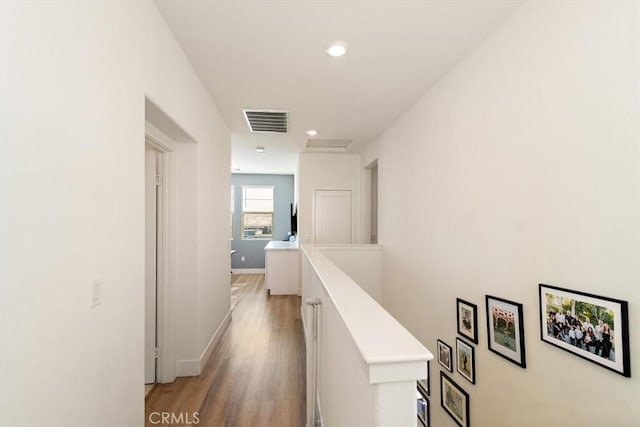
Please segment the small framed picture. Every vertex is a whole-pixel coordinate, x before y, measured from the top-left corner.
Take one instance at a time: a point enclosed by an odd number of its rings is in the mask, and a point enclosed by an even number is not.
[[[425,396],[430,396],[430,361],[428,361],[427,364],[427,378],[425,379],[421,379],[417,381],[418,388],[420,389]]]
[[[457,365],[456,363],[457,370],[462,376],[473,384],[475,384],[475,356],[474,347],[459,338],[456,338],[456,357]]]
[[[630,377],[630,358],[628,316],[628,302],[620,300],[561,288],[555,286],[539,284],[540,314],[540,330],[541,340],[606,368],[626,377]]]
[[[442,341],[438,339],[437,341],[438,363],[448,370],[449,372],[453,372],[452,355],[452,348],[448,345]]]
[[[477,307],[476,305],[458,298],[456,299],[457,313],[457,329],[459,334],[467,338],[477,345],[478,342],[477,317]]]
[[[488,339],[488,349],[521,367],[526,369],[525,346],[523,316],[523,308],[522,304],[492,296],[486,295],[486,308]]]
[[[445,410],[458,425],[462,427],[469,427],[469,395],[452,380],[445,373],[441,371],[440,376],[440,389],[441,405]]]
[[[417,417],[420,424],[417,424],[427,427],[429,427],[430,415],[429,401],[419,388],[418,388],[416,392],[417,398]]]

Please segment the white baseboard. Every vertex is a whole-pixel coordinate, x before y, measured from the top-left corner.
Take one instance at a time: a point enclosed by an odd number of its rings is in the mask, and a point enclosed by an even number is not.
[[[181,360],[177,361],[176,375],[179,377],[194,376],[200,375],[210,356],[225,330],[228,326],[231,320],[232,315],[232,311],[230,310],[225,317],[209,341],[207,345],[198,359],[186,360]]]
[[[247,268],[242,268],[238,269],[232,269],[231,272],[233,274],[265,274],[265,269],[263,268],[253,268],[255,269]]]
[[[221,323],[216,331],[211,338],[208,344],[204,350],[200,358],[200,373],[203,370],[211,355],[211,354],[219,342],[222,335],[225,331],[231,321],[232,317],[232,310],[229,311]]]
[[[195,359],[189,360],[178,360],[176,364],[176,377],[183,377],[198,376],[200,373],[200,365],[199,360]]]

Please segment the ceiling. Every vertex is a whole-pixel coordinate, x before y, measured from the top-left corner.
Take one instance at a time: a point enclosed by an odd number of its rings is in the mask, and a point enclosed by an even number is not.
[[[519,6],[520,1],[356,1],[269,1],[155,0],[158,7],[216,103],[232,132],[232,168],[251,173],[292,173],[296,170],[297,153],[305,149],[308,137],[304,130],[315,129],[319,132],[315,138],[352,140],[346,152],[357,152],[390,125],[499,24],[502,20]],[[285,134],[250,134],[243,117],[242,108],[289,110],[289,132]],[[324,51],[326,44],[338,40],[346,42],[350,48],[345,56],[338,58],[329,57]],[[265,153],[256,153],[255,146],[265,147]]]

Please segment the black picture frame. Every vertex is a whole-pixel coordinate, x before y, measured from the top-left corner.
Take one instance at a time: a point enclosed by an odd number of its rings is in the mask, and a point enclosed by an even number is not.
[[[422,389],[419,386],[416,393],[417,395],[417,416],[418,420],[422,426],[429,427],[430,423],[430,403],[428,397],[424,394]]]
[[[478,344],[478,332],[477,309],[477,305],[464,300],[458,297],[456,300],[457,333],[472,341],[473,343]]]
[[[485,295],[487,324],[488,346],[489,350],[524,369],[526,365],[525,338],[524,334],[523,305],[519,303],[493,296]]]
[[[475,350],[473,346],[460,338],[456,338],[456,369],[459,374],[473,384],[476,384],[475,354]]]
[[[441,406],[458,425],[462,427],[468,427],[470,422],[469,403],[469,394],[466,392],[447,375],[442,370],[440,373],[440,394]]]
[[[453,360],[452,347],[447,344],[441,340],[437,338],[437,359],[439,364],[450,372],[453,372]]]
[[[539,300],[540,336],[542,341],[617,373],[625,377],[631,377],[628,317],[628,302],[621,300],[539,283]]]
[[[425,396],[430,396],[430,380],[431,376],[430,371],[430,361],[427,361],[427,377],[428,378],[424,379],[417,380],[417,385],[418,387]]]

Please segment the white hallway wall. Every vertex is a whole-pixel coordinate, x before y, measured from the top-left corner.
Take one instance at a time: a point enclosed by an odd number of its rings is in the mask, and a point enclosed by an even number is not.
[[[298,217],[299,239],[300,243],[315,242],[313,216],[315,189],[333,189],[352,190],[352,216],[353,220],[352,227],[353,243],[360,242],[360,209],[361,187],[360,156],[356,154],[310,153],[300,153],[299,158],[297,194],[298,202]]]
[[[177,211],[179,257],[177,269],[184,273],[179,284],[180,310],[176,315],[179,356],[196,360],[229,309],[228,202],[230,152],[229,133],[216,108],[152,2],[0,2],[1,83],[0,236],[0,425],[67,426],[103,425],[135,426],[144,424],[143,370],[144,294],[144,102],[147,95],[198,142],[178,152],[196,168],[181,177],[198,187],[182,194],[187,207]],[[103,303],[95,309],[89,309],[89,285],[94,277],[103,280]]]
[[[456,373],[452,376],[471,396],[471,426],[632,426],[640,420],[640,340],[637,333],[640,306],[639,191],[640,161],[639,151],[640,5],[633,2],[532,2],[526,4],[393,125],[362,157],[364,166],[378,156],[380,179],[380,242],[384,247],[383,304],[429,348],[434,350],[437,337],[454,346],[456,334],[455,297],[461,297],[479,305],[479,343],[477,347],[477,385],[472,385]],[[540,281],[629,301],[633,378],[626,378],[539,341],[537,286]],[[484,295],[491,294],[523,303],[528,367],[523,370],[487,350]],[[439,366],[432,364],[432,425],[455,425],[440,407]]]

